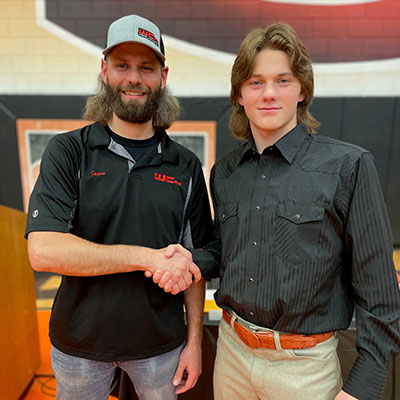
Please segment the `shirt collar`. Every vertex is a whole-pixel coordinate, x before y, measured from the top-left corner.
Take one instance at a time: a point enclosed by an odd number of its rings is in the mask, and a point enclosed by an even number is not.
[[[88,132],[88,144],[91,149],[93,149],[97,147],[108,147],[110,143],[110,137],[106,129],[106,127],[98,123],[94,123],[90,128]]]
[[[277,141],[273,146],[279,150],[279,151],[289,164],[291,164],[304,141],[308,135],[306,128],[302,125],[299,124]],[[259,154],[255,144],[253,137],[251,137],[243,146],[243,151],[239,163],[241,164],[246,160]]]
[[[306,128],[302,125],[299,124],[293,129],[286,134],[273,145],[278,148],[282,155],[287,161],[290,165],[292,163],[296,155],[300,149],[304,141],[308,135]]]
[[[259,157],[259,154],[256,147],[253,137],[251,136],[249,140],[242,145],[242,151],[241,156],[239,160],[239,164],[241,164],[245,161],[253,157]]]
[[[163,135],[160,143],[161,145],[161,152],[163,161],[171,162],[177,164],[179,163],[179,155],[176,146],[172,145],[174,144],[170,138],[165,131],[163,131]]]
[[[94,123],[91,127],[90,131],[88,134],[88,143],[90,148],[92,149],[96,147],[104,147],[108,148],[111,140],[109,133],[107,131],[106,127],[98,123]],[[160,131],[162,135],[160,145],[161,143],[161,156],[163,161],[175,163],[179,162],[178,154],[175,147],[170,144],[172,144],[171,140],[165,131]],[[160,149],[160,146],[157,148]]]

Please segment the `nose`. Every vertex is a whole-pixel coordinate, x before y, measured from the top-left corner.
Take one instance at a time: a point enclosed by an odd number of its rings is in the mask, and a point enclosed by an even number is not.
[[[270,82],[268,81],[266,82],[265,82],[262,95],[265,100],[275,99],[277,96],[277,89],[274,82]]]
[[[128,82],[133,85],[139,85],[142,81],[141,72],[136,68],[130,68],[129,73],[127,77]]]

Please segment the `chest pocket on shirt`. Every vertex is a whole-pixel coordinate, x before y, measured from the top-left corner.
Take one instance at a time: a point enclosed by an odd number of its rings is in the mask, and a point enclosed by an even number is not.
[[[221,231],[223,257],[230,257],[235,245],[237,236],[238,226],[237,216],[238,212],[238,206],[237,202],[232,202],[230,203],[224,203],[219,206],[217,212],[217,216]]]
[[[313,260],[318,256],[318,252],[321,236],[322,221],[324,214],[324,209],[323,205],[319,203],[309,204],[281,203],[278,205],[277,214],[274,232],[274,246],[276,255],[288,262],[299,264]]]

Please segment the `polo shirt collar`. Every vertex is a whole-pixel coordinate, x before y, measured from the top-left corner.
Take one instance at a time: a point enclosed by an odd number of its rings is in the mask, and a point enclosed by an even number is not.
[[[111,139],[105,127],[98,123],[94,123],[91,128],[88,134],[88,144],[91,149],[98,147],[104,147],[108,148],[110,144]],[[173,146],[171,140],[164,130],[162,132],[162,136],[161,141],[158,147],[158,150],[161,151],[161,157],[163,161],[175,163],[179,162],[178,154],[176,150],[175,146]]]
[[[308,135],[306,128],[300,124],[294,128],[277,141],[273,146],[279,150],[279,151],[289,164],[292,163],[297,153],[300,149],[304,141]],[[259,154],[253,138],[252,136],[243,146],[243,151],[239,163],[240,164],[246,160]]]
[[[170,138],[165,131],[163,131],[163,135],[161,139],[160,146],[161,144],[161,150],[162,160],[176,164],[180,163],[179,162],[179,156],[176,147]]]
[[[110,143],[111,139],[106,129],[106,127],[96,122],[91,126],[89,131],[88,134],[88,144],[91,149],[93,149],[97,147],[108,147]]]

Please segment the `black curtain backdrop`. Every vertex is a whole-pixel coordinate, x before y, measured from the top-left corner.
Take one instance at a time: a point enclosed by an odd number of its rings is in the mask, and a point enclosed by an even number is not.
[[[400,102],[398,97],[389,98],[315,98],[311,111],[321,123],[320,134],[351,142],[367,149],[374,155],[392,226],[395,246],[400,246],[400,209],[399,205],[400,191],[400,113]],[[22,210],[22,194],[16,131],[16,119],[80,119],[84,108],[86,97],[82,96],[10,96],[2,95],[0,101],[0,204]],[[216,159],[240,144],[229,132],[229,118],[231,109],[228,98],[179,98],[182,109],[180,120],[217,121]]]

